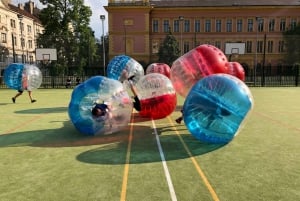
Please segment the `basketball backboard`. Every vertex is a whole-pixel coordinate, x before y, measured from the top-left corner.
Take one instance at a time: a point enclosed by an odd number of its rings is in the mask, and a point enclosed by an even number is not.
[[[245,54],[245,43],[225,43],[225,53],[226,55],[239,54]]]
[[[36,61],[52,61],[57,60],[57,53],[56,49],[50,48],[37,48],[36,51]]]

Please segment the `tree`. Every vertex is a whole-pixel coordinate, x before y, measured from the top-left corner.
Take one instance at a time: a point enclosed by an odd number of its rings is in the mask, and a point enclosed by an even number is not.
[[[81,74],[84,68],[89,66],[90,60],[96,52],[95,38],[92,30],[89,26],[89,23],[92,12],[90,8],[84,5],[84,0],[39,0],[46,7],[41,10],[39,17],[45,29],[43,33],[38,38],[38,46],[42,48],[56,48],[58,55],[57,61],[54,67],[57,73],[76,74],[76,73]]]
[[[158,54],[159,58],[159,62],[168,64],[170,67],[174,61],[180,56],[180,50],[176,38],[172,35],[171,30],[165,38],[163,42],[160,46]]]
[[[300,24],[297,25],[297,26],[289,30],[288,30],[283,33],[285,44],[287,55],[286,53],[285,59],[288,63],[292,65],[296,63],[300,63]]]

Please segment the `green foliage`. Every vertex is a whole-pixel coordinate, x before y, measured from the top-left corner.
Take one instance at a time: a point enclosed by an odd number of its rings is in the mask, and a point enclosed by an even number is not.
[[[291,64],[299,63],[300,61],[300,24],[298,24],[295,28],[288,30],[287,31],[283,33],[285,43],[286,53],[287,51],[286,58],[285,58],[288,63]]]
[[[159,62],[168,64],[170,67],[174,61],[180,56],[180,51],[178,43],[176,39],[172,34],[170,31],[169,33],[165,38],[159,49],[158,55],[159,57]]]
[[[40,0],[41,3],[46,6],[41,12],[39,17],[45,29],[38,39],[38,46],[42,48],[56,48],[58,54],[58,58],[56,67],[59,68],[56,72],[68,74],[82,74],[83,68],[87,67],[91,64],[93,57],[96,53],[96,45],[93,30],[89,27],[89,23],[92,12],[90,8],[84,5],[84,0]]]

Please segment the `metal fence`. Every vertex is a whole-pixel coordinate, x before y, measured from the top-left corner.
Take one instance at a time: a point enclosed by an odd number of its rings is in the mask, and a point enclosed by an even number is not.
[[[284,86],[289,87],[295,87],[299,86],[300,65],[288,66],[282,66],[268,66],[262,67],[258,66],[255,70],[251,69],[244,65],[245,74],[246,74],[245,82],[248,86],[259,87],[280,87]],[[47,73],[43,71],[43,80],[40,88],[67,88],[66,83],[68,78],[72,79],[71,80],[71,87],[76,86],[76,78],[79,77],[81,82],[86,80],[92,76],[100,75],[104,73],[98,68],[90,68],[85,71],[84,75],[80,76],[66,76],[68,75],[51,76]],[[1,72],[0,81],[0,88],[7,88],[4,82],[3,77],[3,72]]]
[[[245,82],[248,86],[253,87],[298,87],[299,85],[299,75],[281,75],[279,76],[254,76],[256,77],[250,76],[246,76]],[[71,78],[71,84],[70,88],[72,88],[76,86],[76,79],[78,76],[43,76],[43,80],[41,85],[40,88],[52,89],[59,88],[68,88],[68,86],[66,86],[67,80],[69,78]],[[7,88],[7,87],[4,82],[3,77],[0,77],[0,88]],[[80,80],[81,82],[86,80],[90,78],[90,76],[79,76]]]

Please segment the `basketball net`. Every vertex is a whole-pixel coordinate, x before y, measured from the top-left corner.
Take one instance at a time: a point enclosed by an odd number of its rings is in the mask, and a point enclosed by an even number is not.
[[[49,63],[49,59],[43,59],[42,62],[45,66],[46,65]]]

